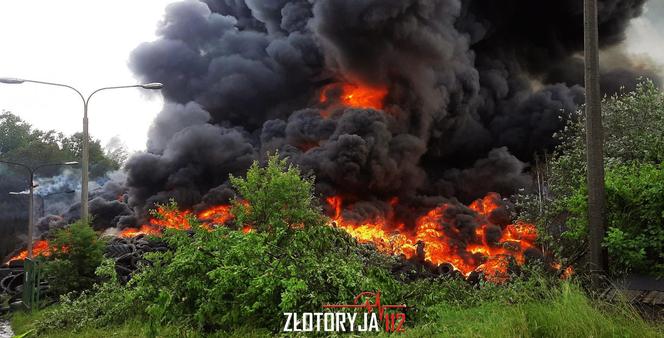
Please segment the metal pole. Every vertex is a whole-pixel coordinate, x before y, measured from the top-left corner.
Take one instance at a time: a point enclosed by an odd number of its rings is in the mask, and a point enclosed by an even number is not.
[[[29,207],[28,230],[28,247],[27,249],[28,253],[28,257],[31,261],[33,258],[33,252],[34,214],[34,170],[30,169],[29,194]]]
[[[41,204],[40,211],[40,217],[44,217],[45,215],[45,201],[43,196],[38,195],[36,195],[40,197]]]
[[[15,162],[0,160],[0,163],[4,163],[21,167],[25,169],[29,172],[29,201],[28,211],[29,215],[28,220],[28,239],[27,248],[28,258],[31,260],[33,257],[33,241],[32,243],[34,232],[34,189],[35,187],[34,182],[34,178],[36,171],[43,167],[52,166],[71,165],[78,164],[78,162],[55,163],[47,164],[40,165],[33,168],[24,164]]]
[[[150,84],[138,85],[131,85],[107,87],[101,88],[94,91],[84,100],[83,134],[82,175],[81,200],[81,219],[85,222],[89,222],[89,191],[88,187],[89,181],[89,144],[88,121],[88,109],[91,98],[97,93],[101,91],[108,90],[130,88],[160,89],[164,86],[159,83],[148,83]]]
[[[89,177],[89,143],[88,120],[88,104],[90,97],[84,101],[83,133],[82,148],[82,175],[81,198],[81,218],[82,222],[87,223],[88,221],[88,199],[89,191],[88,193]]]
[[[599,80],[599,54],[597,0],[585,0],[584,7],[584,33],[585,55],[585,80],[586,102],[586,147],[587,156],[588,216],[589,264],[592,285],[596,288],[600,286],[600,278],[603,273],[604,259],[602,244],[604,236],[605,214],[605,197],[603,151],[603,131],[601,111],[601,98]]]

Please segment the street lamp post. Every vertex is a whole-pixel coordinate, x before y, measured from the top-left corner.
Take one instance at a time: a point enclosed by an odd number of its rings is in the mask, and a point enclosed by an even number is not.
[[[29,172],[29,194],[29,203],[28,210],[29,208],[28,227],[28,239],[27,248],[28,258],[31,259],[33,258],[33,245],[34,223],[34,187],[35,189],[34,180],[35,172],[39,169],[44,167],[53,166],[75,165],[79,163],[75,161],[61,163],[57,163],[45,164],[34,167],[34,168],[24,164],[15,162],[0,160],[0,163],[4,163],[7,164],[21,167]]]
[[[14,84],[31,83],[69,88],[77,93],[81,99],[83,104],[83,122],[82,159],[81,199],[81,220],[88,221],[89,213],[88,203],[89,161],[89,143],[88,120],[88,108],[90,100],[96,93],[106,90],[130,88],[140,88],[152,90],[158,90],[163,88],[163,84],[159,83],[152,83],[120,86],[104,87],[93,91],[86,99],[80,91],[71,86],[64,84],[41,81],[13,78],[0,78],[0,83],[9,84]]]

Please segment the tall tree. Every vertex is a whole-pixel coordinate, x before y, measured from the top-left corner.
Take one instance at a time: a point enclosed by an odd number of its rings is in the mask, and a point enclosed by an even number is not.
[[[604,236],[605,214],[605,196],[603,150],[603,132],[601,110],[601,100],[599,82],[599,57],[598,34],[597,0],[584,0],[584,27],[585,61],[586,119],[586,140],[588,171],[587,175],[588,189],[588,228],[591,280],[594,287],[599,287],[600,279],[604,266],[604,257],[601,244]]]

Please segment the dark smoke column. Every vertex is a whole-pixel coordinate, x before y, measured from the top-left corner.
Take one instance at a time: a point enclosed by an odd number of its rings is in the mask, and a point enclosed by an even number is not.
[[[584,5],[585,68],[586,110],[586,141],[588,169],[587,177],[588,187],[588,228],[591,277],[593,287],[599,287],[601,274],[603,273],[604,261],[601,244],[604,237],[605,211],[605,198],[603,152],[603,134],[599,80],[598,22],[597,13],[597,0],[585,0]]]
[[[133,156],[126,165],[130,204],[141,218],[157,202],[166,202],[173,197],[184,209],[224,202],[229,195],[227,174],[242,175],[254,159],[262,159],[265,153],[277,151],[317,177],[317,191],[323,196],[342,196],[360,217],[382,215],[394,211],[388,201],[396,197],[400,201],[403,219],[413,219],[408,207],[431,207],[454,198],[468,203],[492,191],[508,197],[532,182],[525,171],[534,153],[550,150],[557,144],[552,135],[565,125],[565,119],[583,103],[583,2],[575,0],[281,0],[269,1],[247,0],[192,0],[170,4],[157,32],[159,39],[142,44],[131,54],[131,68],[142,81],[164,83],[166,104],[150,130],[147,152]],[[617,47],[631,19],[639,16],[645,0],[599,0],[599,48]],[[385,93],[379,105],[344,105],[345,88],[371,88]],[[622,84],[624,77],[609,76],[614,69],[600,69],[602,83]],[[638,75],[627,61],[619,73],[635,79]],[[127,217],[125,225],[137,220]]]

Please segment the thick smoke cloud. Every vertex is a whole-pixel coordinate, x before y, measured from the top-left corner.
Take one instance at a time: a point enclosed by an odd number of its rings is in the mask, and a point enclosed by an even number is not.
[[[130,194],[129,201],[130,205],[151,207],[156,203],[165,203],[174,198],[182,207],[191,207],[199,203],[210,190],[224,184],[230,172],[239,176],[251,163],[256,156],[254,146],[250,141],[250,135],[241,128],[224,127],[207,123],[211,116],[194,103],[185,105],[167,104],[150,131],[150,152],[135,155],[127,163],[127,184]],[[145,210],[139,210],[144,214]]]
[[[242,174],[254,159],[263,159],[266,152],[278,152],[317,176],[317,189],[323,196],[340,194],[355,204],[354,213],[387,213],[392,207],[386,201],[397,196],[402,203],[434,204],[452,196],[466,202],[493,190],[508,195],[530,184],[524,172],[532,155],[555,145],[551,135],[563,125],[566,116],[583,102],[581,55],[583,46],[582,2],[575,0],[361,0],[213,0],[199,1],[189,0],[170,5],[158,30],[159,40],[140,45],[131,55],[131,68],[142,80],[164,82],[167,103],[149,133],[148,152],[133,156],[126,165],[129,203],[137,215],[119,211],[125,225],[137,221],[155,203],[174,198],[184,207],[202,207],[228,200],[234,195],[227,182],[228,173]],[[318,99],[326,85],[344,83],[388,88],[384,109],[323,107]],[[607,50],[622,42],[629,21],[640,14],[645,0],[600,0],[600,44]],[[652,74],[647,66],[621,63],[619,67],[605,67],[601,81],[608,93],[624,84],[631,85],[638,76]]]

